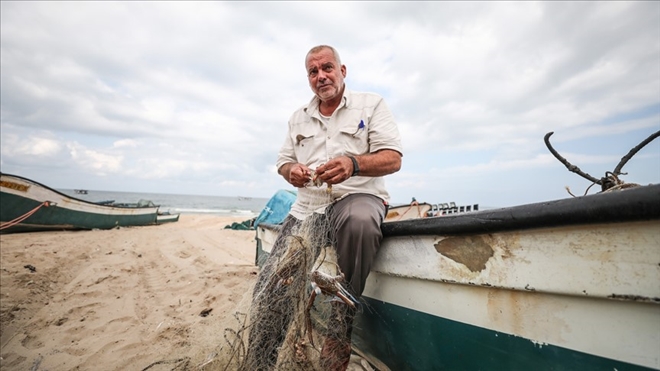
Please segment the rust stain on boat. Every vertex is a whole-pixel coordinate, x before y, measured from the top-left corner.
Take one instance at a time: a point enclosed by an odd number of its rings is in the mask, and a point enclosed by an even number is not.
[[[480,236],[468,236],[464,237],[449,237],[438,242],[434,245],[437,252],[448,258],[464,265],[473,272],[478,272],[484,270],[487,262],[494,254],[494,249]]]
[[[26,185],[13,182],[9,181],[3,181],[5,180],[1,181],[0,182],[0,187],[3,187],[13,189],[22,192],[26,192],[30,189],[30,185]]]

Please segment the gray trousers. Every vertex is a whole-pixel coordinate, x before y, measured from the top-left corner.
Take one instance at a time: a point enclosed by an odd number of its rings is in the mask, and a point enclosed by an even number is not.
[[[367,194],[354,194],[346,197],[330,206],[326,212],[332,231],[338,258],[338,264],[345,277],[348,287],[354,295],[359,296],[363,293],[366,280],[372,266],[373,261],[378,250],[382,239],[381,225],[386,213],[386,207],[381,199],[375,196]]]

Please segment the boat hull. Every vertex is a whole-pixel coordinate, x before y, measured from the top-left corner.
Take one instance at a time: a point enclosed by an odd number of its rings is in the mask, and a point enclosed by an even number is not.
[[[156,223],[159,224],[164,224],[168,223],[177,222],[179,219],[180,214],[158,214],[157,216]]]
[[[617,194],[588,196],[583,198],[452,216],[383,223],[384,239],[368,278],[362,298],[364,304],[356,319],[352,343],[359,353],[381,369],[404,370],[458,369],[463,370],[503,369],[510,370],[545,370],[660,369],[660,214],[660,186],[650,186],[643,189],[622,191]],[[257,229],[257,262],[263,261],[278,230],[277,226],[260,225]]]
[[[540,342],[473,324],[452,320],[436,314],[430,314],[363,295],[363,303],[369,313],[357,316],[354,327],[353,344],[365,358],[385,364],[392,370],[486,370],[642,370],[653,369],[573,349]],[[609,329],[606,336],[616,339],[617,335]],[[492,290],[483,289],[486,295],[493,295]],[[623,310],[631,315],[630,307]],[[657,320],[657,316],[651,313],[651,318]],[[450,296],[443,300],[453,300]],[[592,309],[602,311],[601,307]],[[617,346],[626,346],[624,342]],[[424,294],[432,295],[433,291]],[[618,317],[609,320],[616,321]]]
[[[3,224],[3,228],[0,232],[7,233],[58,230],[109,229],[117,227],[151,225],[156,223],[158,207],[134,208],[126,208],[97,204],[74,198],[28,179],[2,173],[0,183],[0,220]],[[18,218],[24,217],[33,212],[21,222],[14,225],[10,223]]]

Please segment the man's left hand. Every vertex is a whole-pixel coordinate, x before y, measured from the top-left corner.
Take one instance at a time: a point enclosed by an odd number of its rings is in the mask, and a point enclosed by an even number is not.
[[[353,170],[353,163],[348,157],[344,156],[335,158],[320,166],[316,170],[316,177],[329,185],[341,183],[351,177]]]

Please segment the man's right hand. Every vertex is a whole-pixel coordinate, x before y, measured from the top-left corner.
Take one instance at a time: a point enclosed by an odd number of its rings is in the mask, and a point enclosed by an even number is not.
[[[302,164],[298,163],[289,163],[280,167],[279,172],[289,183],[298,188],[304,187],[311,179],[311,170],[306,166]]]

